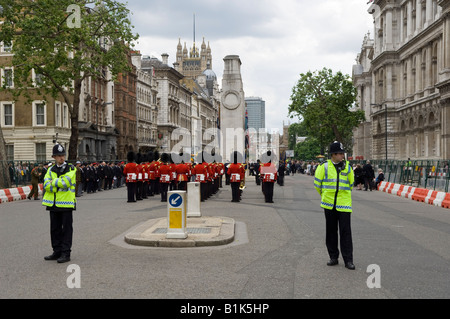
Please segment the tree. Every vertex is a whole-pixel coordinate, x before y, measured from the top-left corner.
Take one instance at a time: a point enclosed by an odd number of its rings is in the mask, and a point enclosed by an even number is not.
[[[292,150],[293,149],[294,149],[297,143],[296,137],[305,137],[309,135],[308,129],[304,123],[305,122],[301,122],[299,123],[294,123],[289,126],[288,132],[289,136],[288,141],[288,148]]]
[[[324,68],[322,71],[309,72],[300,74],[300,78],[297,84],[292,90],[291,101],[289,108],[289,114],[292,119],[295,115],[302,119],[308,129],[310,136],[316,138],[320,145],[322,150],[333,141],[337,140],[341,142],[349,149],[351,145],[352,130],[365,120],[365,116],[363,110],[350,110],[356,101],[356,89],[350,80],[350,77],[339,72],[334,75],[331,69]]]
[[[114,0],[38,0],[0,0],[0,20],[4,20],[0,27],[0,42],[12,43],[12,65],[14,69],[14,90],[9,89],[15,97],[24,96],[30,97],[30,93],[42,94],[43,96],[62,97],[69,108],[71,123],[71,134],[68,155],[68,160],[76,160],[78,150],[78,121],[82,82],[89,77],[111,81],[120,73],[129,70],[127,53],[139,35],[133,33],[128,10],[124,4]],[[31,76],[33,70],[39,77],[39,81]],[[112,78],[106,78],[111,71]]]
[[[320,145],[316,138],[312,137],[308,137],[305,141],[297,144],[294,148],[295,153],[295,157],[302,160],[317,160],[317,158],[316,158],[320,153],[321,152]]]

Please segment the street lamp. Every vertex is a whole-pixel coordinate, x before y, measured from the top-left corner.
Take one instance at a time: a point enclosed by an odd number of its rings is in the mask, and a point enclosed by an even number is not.
[[[388,131],[387,122],[388,124],[387,117],[387,104],[385,104],[385,158],[387,163],[388,157]],[[369,104],[372,106],[378,106],[382,107],[384,105],[382,104]]]

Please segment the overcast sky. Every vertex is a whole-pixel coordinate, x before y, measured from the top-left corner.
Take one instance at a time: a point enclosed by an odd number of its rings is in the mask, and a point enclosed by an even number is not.
[[[143,55],[155,56],[160,59],[163,52],[169,54],[169,66],[175,62],[177,45],[180,38],[183,46],[185,42],[189,51],[193,43],[193,14],[196,18],[196,44],[201,45],[204,36],[206,43],[210,43],[213,59],[213,69],[217,76],[220,88],[222,87],[222,76],[224,67],[223,58],[228,55],[239,55],[242,63],[241,70],[245,95],[261,97],[266,103],[266,128],[282,130],[283,122],[296,123],[298,118],[289,119],[288,110],[292,88],[296,85],[301,73],[329,68],[335,72],[340,71],[351,76],[353,66],[365,35],[369,31],[373,36],[373,20],[367,11],[369,7],[367,0],[179,0],[126,0],[132,13],[131,20],[140,38],[135,48]]]

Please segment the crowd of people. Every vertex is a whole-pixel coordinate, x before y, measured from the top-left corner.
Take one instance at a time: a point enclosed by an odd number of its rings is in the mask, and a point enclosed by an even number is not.
[[[354,184],[357,190],[361,190],[364,188],[365,191],[369,190],[378,189],[378,185],[385,179],[383,171],[380,167],[377,172],[377,176],[375,178],[375,171],[368,159],[364,165],[359,164],[355,164],[353,167],[355,178]]]

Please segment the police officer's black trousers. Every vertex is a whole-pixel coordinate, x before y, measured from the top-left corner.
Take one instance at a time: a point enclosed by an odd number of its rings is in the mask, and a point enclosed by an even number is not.
[[[72,244],[73,230],[73,220],[72,209],[67,211],[50,211],[50,227],[51,243],[54,253],[58,254],[62,254],[70,256]]]
[[[353,247],[352,243],[351,222],[351,213],[347,212],[340,212],[335,209],[332,210],[324,209],[326,222],[326,244],[330,259],[338,259],[339,255],[338,242],[338,230],[339,228],[340,246],[341,252],[344,262],[353,262]]]

